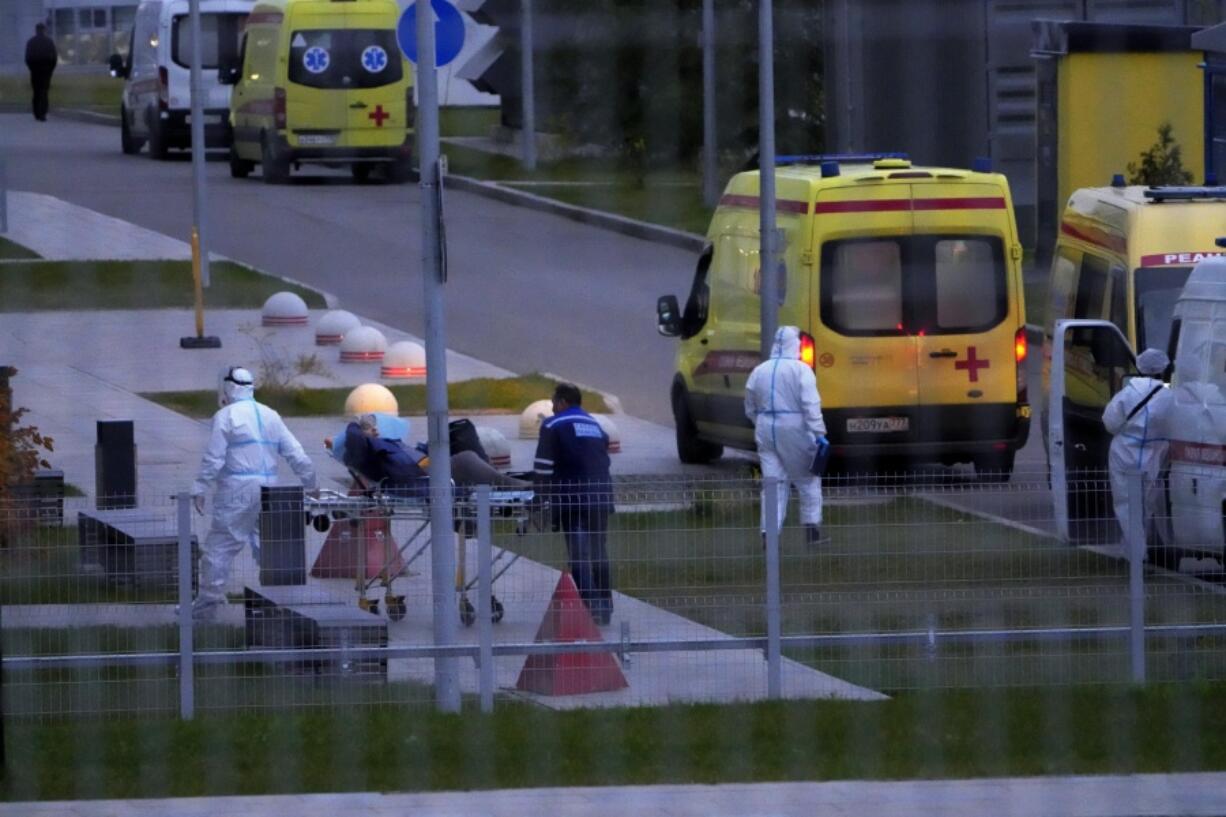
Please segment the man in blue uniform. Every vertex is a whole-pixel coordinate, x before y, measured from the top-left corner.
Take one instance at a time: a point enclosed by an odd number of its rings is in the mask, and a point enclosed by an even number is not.
[[[606,626],[611,620],[613,605],[607,547],[608,516],[614,511],[607,435],[594,418],[581,408],[581,392],[574,384],[562,383],[556,387],[552,398],[554,415],[542,423],[535,459],[534,472],[541,492],[548,495],[552,504],[555,524],[563,530],[567,545],[570,570],[580,594],[597,624]]]

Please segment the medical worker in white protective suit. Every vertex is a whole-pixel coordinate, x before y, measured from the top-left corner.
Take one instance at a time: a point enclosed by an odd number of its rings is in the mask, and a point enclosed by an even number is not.
[[[1144,475],[1144,507],[1142,512],[1148,532],[1152,521],[1162,515],[1164,492],[1160,476],[1166,465],[1169,437],[1167,421],[1174,397],[1160,377],[1169,365],[1169,357],[1160,350],[1150,348],[1137,357],[1137,368],[1141,375],[1130,379],[1108,404],[1103,415],[1104,427],[1114,436],[1109,451],[1109,470],[1115,513],[1123,531],[1127,531],[1130,516],[1129,481],[1138,472]]]
[[[285,457],[307,491],[317,490],[317,476],[312,462],[277,412],[254,400],[254,380],[249,370],[233,366],[221,374],[218,391],[220,410],[213,415],[211,435],[192,489],[194,503],[198,512],[204,513],[206,491],[216,482],[211,525],[201,550],[201,571],[198,596],[193,605],[193,617],[209,619],[226,600],[224,590],[232,562],[245,545],[249,544],[258,561],[259,549],[258,538],[261,486],[276,484],[278,456]]]
[[[775,478],[779,480],[777,521],[781,528],[786,512],[790,485],[795,485],[800,499],[800,518],[806,529],[806,542],[811,545],[821,543],[822,501],[821,478],[812,474],[810,468],[819,446],[828,446],[815,374],[800,358],[800,332],[796,326],[782,326],[776,332],[769,359],[759,364],[750,374],[746,384],[745,413],[755,427],[755,439],[764,478]],[[764,495],[761,524],[762,531],[766,531],[766,512]]]

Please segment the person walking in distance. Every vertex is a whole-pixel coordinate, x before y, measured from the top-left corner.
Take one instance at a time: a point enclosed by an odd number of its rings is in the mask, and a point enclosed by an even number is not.
[[[608,518],[614,510],[607,435],[595,419],[581,408],[581,392],[574,384],[560,382],[555,389],[552,399],[554,414],[542,423],[534,466],[535,479],[541,491],[550,498],[555,525],[562,527],[567,545],[569,568],[580,595],[598,625],[610,624],[613,608],[607,541]]]
[[[49,105],[49,93],[52,75],[58,62],[58,53],[54,42],[46,33],[46,25],[40,22],[36,27],[34,36],[27,41],[25,53],[25,61],[30,73],[32,92],[32,107],[35,120],[46,121]]]
[[[747,418],[754,424],[756,443],[763,477],[779,480],[777,524],[781,527],[785,518],[790,485],[795,485],[800,498],[800,518],[805,527],[807,544],[816,545],[825,541],[819,531],[822,520],[822,498],[821,477],[813,474],[810,469],[818,450],[829,446],[815,374],[800,358],[800,332],[796,326],[784,326],[777,329],[769,358],[754,368],[746,383],[744,407]],[[760,525],[764,538],[766,529],[765,494]]]

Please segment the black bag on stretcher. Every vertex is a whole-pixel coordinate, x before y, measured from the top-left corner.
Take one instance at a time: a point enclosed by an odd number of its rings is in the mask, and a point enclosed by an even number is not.
[[[489,464],[490,460],[481,442],[476,428],[472,421],[466,418],[449,421],[449,437],[450,451],[452,455],[465,451],[473,451],[485,462]]]

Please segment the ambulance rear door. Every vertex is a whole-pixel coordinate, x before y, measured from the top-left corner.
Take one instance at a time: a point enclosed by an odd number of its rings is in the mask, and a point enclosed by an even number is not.
[[[917,402],[916,340],[907,326],[907,269],[913,225],[911,185],[889,183],[829,188],[819,192],[814,207],[814,255],[819,261],[810,319],[816,340],[817,372],[829,434],[836,443],[852,446],[871,446],[910,442],[915,427],[913,410]]]
[[[1101,419],[1108,402],[1123,386],[1127,377],[1136,375],[1135,359],[1127,339],[1115,324],[1101,320],[1059,320],[1053,329],[1051,381],[1047,410],[1049,434],[1049,458],[1054,518],[1059,536],[1066,541],[1089,544],[1105,544],[1119,541],[1119,530],[1115,522],[1108,473],[1108,454],[1111,438]]]

